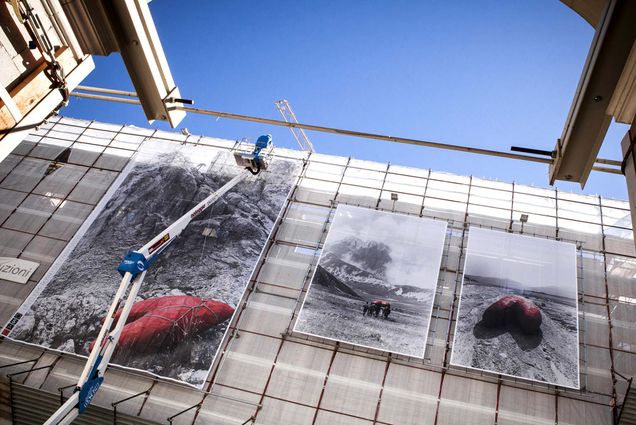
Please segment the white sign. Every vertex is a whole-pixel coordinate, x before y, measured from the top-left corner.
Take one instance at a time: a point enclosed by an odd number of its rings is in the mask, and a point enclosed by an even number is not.
[[[14,258],[4,257],[0,257],[0,279],[7,280],[23,284],[27,283],[29,278],[41,264],[35,262]]]

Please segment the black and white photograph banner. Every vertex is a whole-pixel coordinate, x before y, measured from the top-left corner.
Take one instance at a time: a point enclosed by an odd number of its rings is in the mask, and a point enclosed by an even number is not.
[[[423,358],[446,233],[446,222],[344,205],[338,205],[294,330],[298,332],[380,350]]]
[[[569,243],[471,227],[469,232],[463,280],[451,358],[451,364],[575,389],[579,388],[579,362],[576,245]]]
[[[223,196],[194,220],[149,269],[122,333],[112,362],[127,367],[139,369],[198,386],[203,384],[229,324],[268,237],[300,170],[300,163],[275,158],[268,169],[256,177],[249,177]],[[88,355],[121,279],[116,268],[127,251],[138,249],[207,196],[244,170],[236,166],[231,152],[203,146],[182,145],[164,141],[147,141],[50,270],[5,328],[10,338],[81,355]]]

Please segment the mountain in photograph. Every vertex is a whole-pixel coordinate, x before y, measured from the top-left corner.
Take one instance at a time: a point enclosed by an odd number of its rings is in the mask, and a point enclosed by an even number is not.
[[[484,286],[491,286],[503,288],[513,294],[520,295],[533,295],[539,297],[550,297],[554,299],[558,299],[560,303],[575,305],[577,301],[571,297],[568,297],[557,295],[563,292],[563,288],[561,288],[557,285],[534,285],[524,284],[514,280],[505,278],[486,277],[471,275],[467,275],[466,277],[471,283]]]
[[[372,240],[363,240],[357,237],[348,237],[336,243],[329,247],[329,252],[347,262],[361,269],[383,278],[385,277],[386,269],[387,265],[393,261],[391,257],[391,248],[384,243]]]
[[[155,156],[152,161],[136,163],[122,183],[66,258],[59,258],[59,270],[51,277],[40,283],[44,289],[32,305],[23,307],[24,316],[11,333],[12,338],[60,350],[86,355],[101,326],[101,321],[113,298],[121,277],[116,270],[119,263],[129,249],[137,249],[242,170],[234,166],[213,165],[209,172],[178,151]],[[136,301],[141,301],[157,297],[198,297],[222,302],[235,308],[283,204],[289,193],[298,167],[290,161],[274,160],[267,171],[256,178],[250,178],[239,184],[196,218],[149,269]],[[144,370],[197,385],[202,384],[230,320],[193,333],[176,346],[164,345],[162,350],[149,353],[119,350],[113,358],[114,363]],[[217,155],[199,147],[197,153]],[[227,153],[219,153],[227,160],[233,161]]]
[[[333,277],[338,280],[340,285],[348,288],[359,297],[367,301],[372,301],[377,298],[384,298],[409,305],[414,303],[416,304],[430,300],[433,291],[411,285],[401,285],[388,281],[385,274],[387,267],[394,261],[390,254],[391,250],[386,244],[372,240],[364,241],[357,237],[348,237],[327,248],[320,259],[319,265]]]
[[[318,264],[315,274],[313,282],[314,284],[319,285],[323,287],[330,292],[334,293],[338,293],[345,296],[350,296],[359,300],[363,298],[347,285],[342,282],[322,266]]]
[[[386,269],[401,260],[392,258],[390,247],[381,242],[350,236],[324,248],[311,285],[294,330],[332,339],[418,357],[423,356],[431,306],[434,295],[434,290],[390,282],[386,278]],[[389,302],[391,306],[388,318],[363,315],[363,308],[366,302],[370,303],[376,300],[383,300]]]

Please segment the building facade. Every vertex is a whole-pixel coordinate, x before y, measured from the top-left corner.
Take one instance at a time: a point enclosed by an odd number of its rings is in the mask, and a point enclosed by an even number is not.
[[[636,255],[628,202],[624,201],[375,162],[275,148],[273,156],[294,162],[301,170],[266,243],[202,389],[140,371],[112,365],[89,413],[94,423],[115,417],[118,423],[257,424],[611,424],[636,368]],[[470,228],[483,228],[576,244],[577,259],[580,391],[449,365]],[[292,331],[338,204],[443,220],[447,227],[424,358],[397,355]],[[7,324],[73,238],[143,143],[199,145],[227,152],[235,150],[239,142],[57,117],[33,131],[0,165],[0,256],[34,261],[41,264],[26,284],[1,280],[0,319]],[[61,398],[69,395],[83,367],[85,358],[5,338],[0,345],[0,372],[11,381],[5,414],[16,423],[35,423],[50,414]],[[52,173],[46,172],[67,147],[71,154]]]

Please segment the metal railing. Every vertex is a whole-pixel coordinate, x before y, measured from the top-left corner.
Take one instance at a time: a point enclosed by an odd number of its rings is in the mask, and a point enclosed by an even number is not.
[[[628,378],[616,371],[613,372],[621,378],[627,381],[627,388],[623,398],[622,404],[618,405],[618,402],[614,407],[614,412],[615,424],[620,424],[621,417],[622,417],[625,405],[631,391],[632,381],[633,383],[633,377]]]
[[[15,410],[14,405],[15,405],[14,394],[14,385],[13,381],[15,376],[21,375],[26,373],[27,374],[34,371],[42,370],[52,368],[55,364],[55,362],[49,365],[38,367],[33,367],[27,370],[6,375],[9,380],[9,396],[11,407],[11,419],[12,423],[16,422]],[[35,361],[37,362],[41,357],[36,358],[38,359],[25,361],[3,366],[4,367],[16,366],[17,365],[29,363]],[[27,377],[22,383],[24,383],[28,377]]]
[[[117,423],[117,406],[122,403],[136,398],[142,395],[144,395],[147,397],[150,393],[154,385],[154,381],[153,384],[146,390],[125,398],[111,403],[111,405],[113,408],[113,423],[116,425]]]
[[[194,414],[197,414],[201,407],[203,403],[203,401],[202,401],[198,403],[181,411],[180,411],[174,415],[167,418],[167,421],[171,424],[172,424],[174,419],[181,415],[186,413],[194,409],[196,409],[196,413]]]

